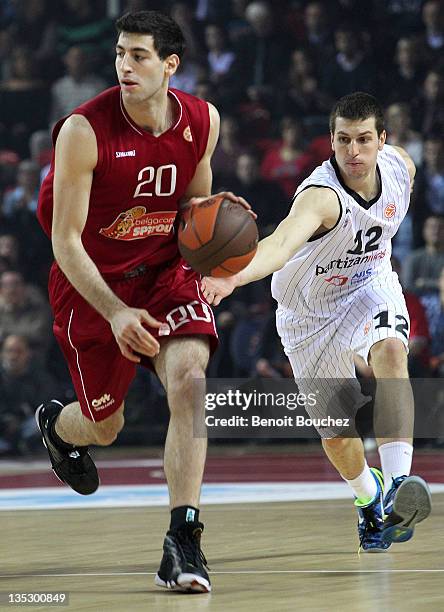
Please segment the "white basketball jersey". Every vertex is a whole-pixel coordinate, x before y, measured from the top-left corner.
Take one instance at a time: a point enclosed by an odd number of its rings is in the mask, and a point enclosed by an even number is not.
[[[392,146],[386,145],[377,157],[377,170],[380,180],[380,191],[369,203],[346,186],[341,177],[335,159],[326,161],[313,172],[297,189],[295,197],[310,186],[325,187],[334,190],[340,203],[341,211],[338,222],[333,229],[312,239],[287,262],[282,269],[272,275],[272,295],[283,308],[294,311],[297,317],[314,316],[329,317],[340,310],[345,301],[349,301],[353,293],[368,283],[384,284],[384,278],[391,274],[391,241],[408,210],[410,191],[410,180],[406,164],[398,152]]]

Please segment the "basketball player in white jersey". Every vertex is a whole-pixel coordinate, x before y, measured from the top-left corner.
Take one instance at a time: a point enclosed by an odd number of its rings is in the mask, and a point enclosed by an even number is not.
[[[413,394],[408,380],[407,359],[409,319],[400,285],[390,263],[391,241],[407,211],[416,167],[403,149],[385,144],[386,137],[381,106],[373,96],[358,92],[341,98],[333,108],[330,118],[332,157],[317,168],[297,189],[289,214],[271,235],[261,241],[253,261],[240,273],[225,279],[207,277],[202,280],[203,293],[209,302],[216,305],[236,288],[273,273],[272,294],[277,302],[277,328],[300,390],[305,391],[310,379],[325,379],[320,399],[313,408],[308,408],[309,415],[318,419],[326,416],[339,379],[355,380],[354,357],[359,354],[371,367],[378,382],[375,406],[375,431],[382,422],[383,437],[377,439],[382,470],[368,467],[360,437],[341,437],[340,431],[326,427],[318,428],[327,457],[352,488],[359,516],[358,529],[361,550],[375,552],[384,551],[394,542],[406,541],[412,537],[414,526],[429,515],[431,508],[430,494],[426,483],[419,476],[410,476],[413,448]],[[358,406],[350,414],[350,406],[343,405],[343,412],[353,417]]]

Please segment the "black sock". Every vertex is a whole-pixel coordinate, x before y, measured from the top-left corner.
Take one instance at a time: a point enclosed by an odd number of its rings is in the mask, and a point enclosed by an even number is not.
[[[56,432],[55,428],[55,424],[58,417],[55,417],[50,425],[49,430],[50,436],[53,443],[62,450],[67,450],[71,451],[73,449],[74,445],[66,442],[62,439],[60,437]]]
[[[170,530],[175,530],[179,528],[185,524],[191,522],[199,522],[199,509],[192,506],[187,506],[174,507],[171,511]]]

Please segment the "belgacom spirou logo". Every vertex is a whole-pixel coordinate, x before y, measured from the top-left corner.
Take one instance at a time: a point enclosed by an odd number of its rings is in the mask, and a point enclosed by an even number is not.
[[[101,228],[99,233],[109,238],[127,241],[142,239],[151,236],[166,236],[172,231],[173,225],[176,215],[176,211],[163,211],[147,213],[145,206],[137,206],[119,214],[113,223],[109,226],[105,228]]]

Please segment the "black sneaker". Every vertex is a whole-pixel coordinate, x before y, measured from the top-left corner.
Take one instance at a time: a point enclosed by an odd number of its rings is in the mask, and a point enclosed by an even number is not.
[[[159,570],[155,578],[155,584],[170,589],[190,593],[207,593],[211,591],[211,584],[207,571],[207,562],[200,546],[201,535],[204,527],[201,522],[191,522],[186,524],[181,529],[167,532],[163,546],[164,553]]]
[[[88,452],[88,447],[71,446],[71,449],[64,449],[54,443],[52,439],[51,428],[53,423],[63,408],[62,404],[56,400],[51,400],[50,402],[40,405],[36,411],[35,416],[37,424],[41,432],[43,439],[43,444],[47,448],[53,470],[58,479],[69,486],[78,493],[85,495],[94,493],[97,489],[99,485],[99,479],[97,470]]]

